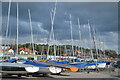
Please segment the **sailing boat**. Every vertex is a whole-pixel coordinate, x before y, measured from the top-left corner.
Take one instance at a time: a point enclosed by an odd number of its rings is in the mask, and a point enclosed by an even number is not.
[[[19,78],[22,74],[28,73],[31,72],[29,73],[37,72],[39,69],[39,67],[28,65],[16,63],[2,62],[1,64],[0,62],[0,66],[2,69],[1,73],[3,73],[3,75],[6,74],[10,74],[11,75],[15,74],[18,75]],[[17,5],[17,31],[18,29],[18,15],[19,17],[18,10],[18,2]],[[11,5],[11,1],[10,0],[9,5]],[[9,10],[10,8],[12,6],[9,6]],[[17,32],[17,37],[18,35],[18,30]],[[10,11],[11,10],[7,11],[10,12]],[[8,17],[10,16],[9,14]],[[17,40],[18,42],[18,37]],[[17,45],[17,47],[18,47],[18,46]],[[18,50],[17,49],[17,51],[18,51]]]
[[[18,63],[14,63],[2,62],[1,64],[0,62],[0,67],[2,70],[0,72],[1,73],[4,75],[2,76],[7,75],[18,75],[18,77],[20,77],[25,74],[30,73],[34,73],[39,71],[39,67],[34,66],[30,65],[22,64]]]
[[[47,65],[34,62],[28,61],[22,64],[27,64],[37,66],[40,68],[38,72],[36,73],[59,73],[63,70],[61,68],[53,67],[49,67],[52,65]],[[34,48],[33,39],[32,27],[32,23],[31,18],[30,9],[28,10],[30,23],[31,32],[32,44],[33,50],[34,53]],[[34,57],[35,59],[35,52],[34,54],[33,52]]]
[[[105,68],[106,68],[106,63],[108,62],[103,62],[97,61],[99,62],[95,62],[88,64],[90,65],[86,67],[89,69],[101,69],[102,67],[102,69]],[[96,50],[97,55],[97,59],[99,59],[98,54],[98,49],[96,41],[97,40],[95,36],[95,32],[94,27],[93,29],[89,23],[88,22],[89,27],[89,31],[91,33],[89,33],[91,38],[92,37],[94,38],[90,41],[94,43],[94,47]],[[92,52],[92,56],[94,60],[93,54]],[[102,49],[100,46],[100,51]],[[93,30],[93,34],[91,34],[92,32]]]
[[[54,29],[54,24],[56,13],[57,0],[56,1],[54,6],[54,10],[50,12],[51,24],[51,29],[50,36],[50,40],[48,41],[52,41],[52,42],[54,49],[54,60],[56,60],[56,47],[55,42],[56,42],[55,38]],[[48,50],[50,46],[49,45],[48,43]],[[46,55],[49,56],[49,54]],[[48,51],[48,53],[49,53],[49,52]]]
[[[71,15],[70,13],[69,18],[70,16],[70,27],[71,37],[71,41],[72,45],[71,48],[71,52],[74,58],[74,52],[73,39],[73,33],[72,28],[73,30],[72,26]],[[74,60],[73,61],[74,63]]]

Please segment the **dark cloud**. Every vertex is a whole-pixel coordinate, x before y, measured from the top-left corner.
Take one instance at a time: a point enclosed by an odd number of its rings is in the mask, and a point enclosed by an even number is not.
[[[73,34],[75,40],[79,39],[78,29],[77,20],[78,16],[80,19],[82,34],[82,36],[87,39],[89,39],[88,30],[88,28],[87,27],[83,27],[87,25],[87,21],[90,20],[91,25],[95,28],[96,28],[99,33],[107,39],[107,37],[109,32],[117,33],[118,28],[117,30],[118,24],[117,26],[118,15],[117,17],[118,13],[117,3],[113,2],[58,2],[57,5],[57,10],[55,20],[54,29],[55,33],[55,37],[59,40],[65,40],[70,39],[70,33],[69,18],[69,14],[73,15],[72,16]],[[19,26],[19,32],[20,32],[19,36],[21,37],[26,36],[30,36],[29,20],[28,15],[28,9],[32,10],[31,11],[32,20],[33,26],[33,32],[35,37],[39,39],[36,40],[38,40],[41,38],[48,38],[50,31],[51,25],[50,16],[50,12],[54,7],[54,3],[52,2],[19,2],[19,19],[20,17]],[[12,2],[10,20],[10,24],[9,28],[11,31],[11,37],[15,37],[16,35],[16,3],[14,2]],[[4,34],[3,34],[5,37],[5,33],[7,21],[7,17],[8,3],[4,2],[3,3],[2,7],[3,19],[3,26],[4,26],[3,30]],[[42,24],[41,27],[38,27],[38,24]],[[115,35],[114,37],[116,37]],[[39,36],[41,37],[38,37]],[[108,41],[109,43],[109,40]]]

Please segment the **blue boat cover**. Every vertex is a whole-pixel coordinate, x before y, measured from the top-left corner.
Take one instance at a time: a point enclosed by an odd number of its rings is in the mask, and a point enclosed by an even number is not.
[[[107,63],[111,63],[111,61],[104,61]]]
[[[91,63],[86,63],[74,64],[69,64],[79,68],[85,68],[86,66],[97,65],[97,63],[104,63],[102,62],[95,62]]]
[[[80,62],[80,60],[75,60],[75,62]]]
[[[70,62],[66,61],[62,61],[60,62],[56,62],[59,63],[64,64],[68,64]]]
[[[28,61],[27,61],[24,63],[22,64],[27,64],[36,66],[41,67],[49,67],[53,65],[48,65],[37,63],[32,62]]]
[[[10,63],[15,62],[17,60],[15,59],[11,59],[7,61]]]
[[[59,61],[52,60],[47,61],[50,62],[57,63]]]
[[[88,63],[87,66],[94,65],[98,64],[95,62],[93,63]]]
[[[30,61],[28,60],[24,60],[26,59],[22,60],[23,61]]]
[[[88,63],[83,63],[79,64],[69,64],[79,68],[85,68],[86,67]]]
[[[94,62],[92,63],[88,63],[87,66],[93,65],[97,65],[97,63],[105,63],[103,62]]]
[[[86,60],[81,60],[81,62],[86,62]]]
[[[58,62],[60,61],[51,60],[48,62],[58,63],[62,64],[66,64],[70,62],[67,61],[62,61]]]

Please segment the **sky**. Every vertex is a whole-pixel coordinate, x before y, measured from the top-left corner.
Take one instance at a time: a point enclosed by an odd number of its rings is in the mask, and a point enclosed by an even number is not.
[[[93,28],[95,28],[97,33],[96,36],[96,37],[101,39],[101,44],[102,46],[105,45],[104,49],[110,49],[118,51],[118,6],[117,2],[58,2],[57,5],[56,10],[56,14],[54,24],[54,29],[55,39],[57,40],[56,44],[72,44],[71,41],[70,21],[69,14],[71,14],[72,27],[73,35],[73,44],[76,45],[81,45],[88,48],[92,46],[90,46],[90,41],[88,25],[88,20]],[[47,42],[49,39],[51,28],[51,22],[50,11],[51,13],[54,9],[55,2],[20,2],[18,3],[19,7],[19,43],[24,43],[31,42],[30,27],[30,25],[28,13],[28,9],[30,9],[31,13],[32,26],[33,28],[34,43],[47,43]],[[8,2],[3,2],[2,7],[2,36],[0,36],[0,38],[3,42],[4,43],[15,43],[16,35],[16,2],[12,2],[11,4],[9,28],[7,38],[7,42],[5,38],[6,36],[6,30],[8,14]],[[81,28],[82,40],[82,44],[80,44],[80,40],[78,26],[77,20],[79,17]],[[51,41],[48,43],[52,43]]]

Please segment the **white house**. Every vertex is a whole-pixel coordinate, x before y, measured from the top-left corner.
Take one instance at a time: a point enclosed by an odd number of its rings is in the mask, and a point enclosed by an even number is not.
[[[10,49],[9,51],[8,49],[8,52],[14,54],[14,50]]]
[[[23,50],[19,52],[21,53],[19,54],[25,54],[25,51]]]

